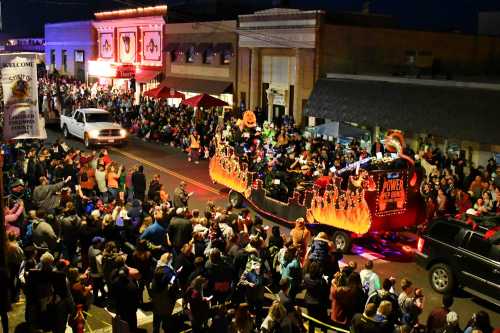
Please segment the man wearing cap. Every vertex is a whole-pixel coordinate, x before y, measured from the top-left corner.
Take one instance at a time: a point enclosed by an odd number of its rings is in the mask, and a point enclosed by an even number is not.
[[[189,198],[191,197],[193,193],[188,193],[186,190],[186,183],[182,180],[179,185],[174,191],[174,197],[173,201],[174,207],[178,208],[187,207]]]

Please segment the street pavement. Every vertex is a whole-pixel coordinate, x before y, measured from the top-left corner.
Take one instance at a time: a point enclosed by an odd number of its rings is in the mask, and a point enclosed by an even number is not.
[[[157,143],[145,142],[135,137],[130,137],[128,144],[122,147],[109,147],[109,152],[112,159],[128,168],[138,164],[144,165],[148,184],[152,174],[160,174],[161,181],[172,196],[175,187],[183,180],[187,182],[187,191],[195,193],[189,202],[189,207],[204,210],[207,201],[212,201],[217,205],[227,205],[227,189],[211,182],[208,173],[208,164],[205,160],[197,164],[187,162],[187,155],[179,149]],[[352,261],[356,262],[360,270],[368,260],[374,260],[374,269],[381,278],[393,276],[399,281],[403,277],[409,278],[415,286],[424,288],[425,302],[424,311],[420,318],[426,319],[431,310],[441,305],[441,295],[433,291],[429,283],[427,272],[419,267],[413,262],[411,254],[399,255],[381,254],[374,251],[369,242],[364,242],[354,246],[353,254],[345,255],[342,264]],[[463,327],[475,312],[481,310],[488,311],[493,327],[500,327],[500,309],[491,304],[472,297],[464,292],[458,291],[455,296],[455,302],[452,309],[460,315],[460,322]],[[111,315],[103,309],[94,306],[90,312],[88,323],[94,332],[111,332]],[[13,323],[12,328],[24,318],[24,304],[17,304],[10,316]],[[151,312],[139,310],[138,314],[139,322],[145,328],[151,331],[152,316]],[[63,136],[58,130],[48,129],[49,142]],[[83,143],[75,139],[65,140],[70,146],[84,149]],[[288,233],[287,229],[282,226],[282,232]],[[264,221],[268,225],[275,225],[270,221]]]

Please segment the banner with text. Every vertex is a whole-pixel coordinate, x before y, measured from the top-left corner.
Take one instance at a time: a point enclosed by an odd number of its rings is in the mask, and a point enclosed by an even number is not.
[[[5,140],[11,139],[46,138],[46,133],[39,115],[38,102],[38,91],[36,55],[28,53],[20,53],[16,54],[4,54],[0,55],[0,70],[1,84],[3,95],[3,116],[4,120],[3,135]]]

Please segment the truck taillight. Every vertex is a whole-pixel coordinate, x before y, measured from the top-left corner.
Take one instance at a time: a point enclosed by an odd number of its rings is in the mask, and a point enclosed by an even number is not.
[[[424,246],[425,242],[425,239],[420,237],[419,237],[417,246],[417,250],[422,253],[423,251]]]

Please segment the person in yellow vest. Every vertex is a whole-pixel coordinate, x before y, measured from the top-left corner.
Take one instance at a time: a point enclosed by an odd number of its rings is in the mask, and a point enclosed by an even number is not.
[[[188,158],[188,162],[194,160],[195,164],[199,164],[200,146],[200,135],[196,132],[198,131],[193,131],[190,136],[190,154]]]

